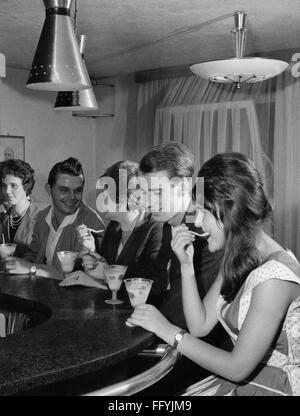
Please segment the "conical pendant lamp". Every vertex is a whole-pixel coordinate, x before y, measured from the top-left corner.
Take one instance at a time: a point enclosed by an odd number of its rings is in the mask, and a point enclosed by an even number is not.
[[[218,83],[225,83],[234,84],[237,88],[246,83],[253,83],[263,81],[278,75],[288,67],[288,63],[280,60],[256,57],[244,58],[244,54],[247,30],[245,26],[246,14],[244,11],[238,11],[233,14],[235,25],[231,32],[233,36],[236,57],[231,59],[199,63],[195,64],[190,67],[191,71],[202,78]]]
[[[58,93],[54,108],[55,110],[70,111],[82,111],[97,110],[98,108],[97,102],[92,88],[76,91],[61,91]],[[85,66],[84,57],[84,53],[86,42],[86,36],[81,34],[80,39],[79,47],[82,59]]]
[[[40,37],[26,86],[33,89],[51,91],[70,91],[91,88],[91,83],[87,71],[82,59],[70,16],[70,9],[72,4],[72,0],[43,0],[46,11],[46,16],[43,28]]]

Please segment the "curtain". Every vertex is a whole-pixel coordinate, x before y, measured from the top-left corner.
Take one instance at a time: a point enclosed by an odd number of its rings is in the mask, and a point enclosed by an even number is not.
[[[272,104],[274,101],[274,84],[273,80],[266,81],[262,83],[245,85],[239,91],[233,86],[220,84],[216,84],[205,81],[195,76],[184,77],[153,81],[139,84],[137,104],[137,132],[139,152],[141,156],[144,151],[150,150],[154,144],[154,129],[160,128],[155,122],[156,110],[170,107],[189,106],[193,106],[199,104],[225,102],[237,100],[244,101],[251,99],[255,102],[260,129],[263,140],[263,146],[266,154],[272,155],[272,148],[273,138],[269,141],[272,123],[268,122],[273,118]]]
[[[169,80],[161,80],[154,82],[150,82],[139,85],[137,101],[137,147],[136,151],[138,160],[140,158],[153,147],[153,127],[155,123],[155,111],[168,89]]]
[[[284,73],[275,78],[262,82],[244,85],[238,90],[235,86],[212,83],[195,76],[183,77],[160,81],[151,81],[139,87],[139,102],[142,103],[143,115],[140,119],[140,131],[147,125],[147,131],[142,134],[147,135],[147,142],[143,149],[148,152],[155,144],[170,141],[175,141],[186,144],[194,153],[197,171],[203,162],[218,152],[227,151],[241,151],[252,159],[263,174],[267,187],[267,193],[274,205],[273,228],[268,230],[280,244],[292,250],[300,261],[300,99],[300,78],[293,75],[290,67]],[[147,103],[146,95],[151,96],[150,106]]]
[[[156,111],[154,130],[154,144],[171,141],[179,142],[188,146],[195,156],[195,172],[199,170],[203,163],[217,153],[228,151],[242,152],[252,159],[261,172],[266,185],[268,196],[272,198],[273,190],[273,173],[272,169],[273,149],[272,126],[271,119],[274,119],[275,83],[273,79],[262,83],[244,85],[240,90],[232,85],[216,84],[203,80],[198,77],[193,76],[170,80],[168,90]]]
[[[204,162],[217,153],[229,151],[241,152],[249,156],[256,164],[259,169],[264,173],[264,154],[261,144],[260,131],[254,103],[251,99],[250,101],[229,102],[209,104],[204,104],[171,108],[172,107],[157,110],[155,129],[154,144],[171,141],[179,142],[188,146],[195,156],[195,163],[196,171],[198,171]]]
[[[274,137],[274,188],[275,198],[274,221],[274,237],[286,247],[291,249],[300,261],[300,151],[300,78],[293,77],[291,71],[287,70],[277,78]]]

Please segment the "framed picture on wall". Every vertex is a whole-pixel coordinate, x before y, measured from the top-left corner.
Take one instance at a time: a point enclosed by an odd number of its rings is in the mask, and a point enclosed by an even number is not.
[[[0,162],[1,162],[8,159],[19,159],[24,160],[25,156],[25,137],[23,136],[0,135]]]

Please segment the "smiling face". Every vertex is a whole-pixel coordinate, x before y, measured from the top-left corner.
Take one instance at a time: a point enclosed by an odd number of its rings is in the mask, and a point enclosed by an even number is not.
[[[83,193],[83,179],[82,175],[76,176],[65,174],[58,174],[56,180],[55,184],[51,187],[47,184],[47,190],[52,199],[54,210],[59,214],[65,216],[74,214],[78,208],[82,199]]]
[[[209,235],[207,239],[208,247],[211,252],[214,252],[221,249],[224,245],[225,241],[224,227],[223,223],[219,220],[217,221],[215,217],[211,212],[204,208],[203,213],[201,226],[203,231],[208,233]]]
[[[6,175],[2,181],[2,192],[5,196],[7,200],[10,205],[15,206],[22,201],[27,199],[26,191],[25,190],[22,183],[22,179],[13,175]]]

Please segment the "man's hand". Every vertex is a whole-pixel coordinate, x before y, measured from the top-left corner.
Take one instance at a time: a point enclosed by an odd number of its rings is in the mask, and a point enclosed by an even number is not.
[[[79,241],[82,246],[82,248],[90,251],[91,252],[95,252],[95,240],[91,233],[89,229],[85,224],[81,224],[76,228]]]

